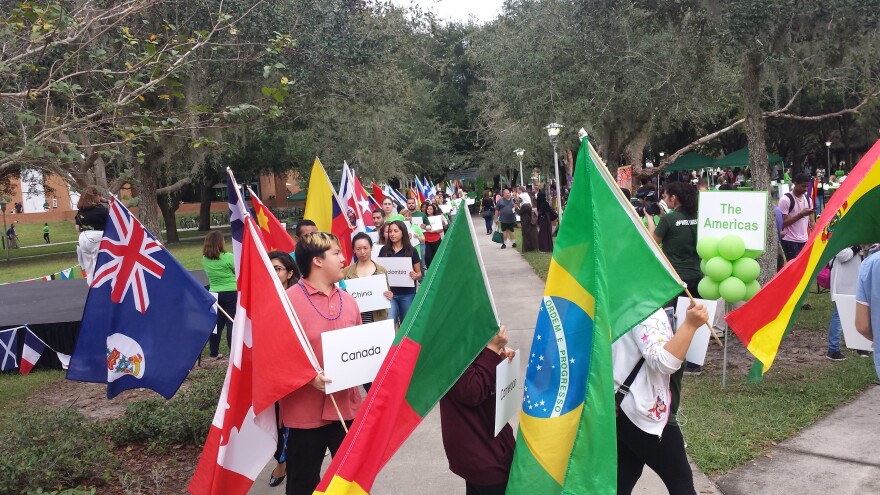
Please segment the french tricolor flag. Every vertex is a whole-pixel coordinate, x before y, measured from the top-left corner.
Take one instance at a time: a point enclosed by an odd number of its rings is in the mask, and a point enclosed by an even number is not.
[[[20,373],[24,375],[28,375],[42,355],[47,345],[40,339],[33,334],[30,330],[25,330],[25,340],[19,368]]]

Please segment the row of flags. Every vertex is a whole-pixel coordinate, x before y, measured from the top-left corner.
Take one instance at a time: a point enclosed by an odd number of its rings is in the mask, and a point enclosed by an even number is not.
[[[28,375],[43,354],[46,349],[55,352],[64,369],[68,369],[71,356],[54,350],[34,333],[26,324],[18,327],[0,330],[0,367],[0,371],[11,371],[17,368],[21,374]],[[24,339],[23,348],[20,358],[17,354],[18,332],[24,328]]]
[[[26,282],[48,281],[55,280],[63,280],[79,278],[86,278],[85,273],[79,265],[76,265],[48,275],[18,281],[1,283],[0,285],[6,285],[15,283]]]

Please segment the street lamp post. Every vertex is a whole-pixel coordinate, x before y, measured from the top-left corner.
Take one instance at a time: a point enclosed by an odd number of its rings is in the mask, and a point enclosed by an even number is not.
[[[544,128],[547,130],[550,141],[553,147],[554,157],[554,168],[556,184],[556,190],[558,206],[558,213],[561,218],[563,212],[560,180],[559,176],[558,159],[557,147],[558,141],[558,136],[561,130],[564,126],[557,123],[550,123]]]
[[[0,211],[2,211],[3,223],[3,244],[5,248],[6,256],[6,261],[9,261],[9,250],[8,241],[5,237],[7,231],[7,227],[5,213],[5,209],[8,203],[4,197],[0,201]]]
[[[522,163],[524,154],[526,149],[519,148],[513,151],[519,157],[520,185],[525,187],[525,179],[523,174],[523,170]]]

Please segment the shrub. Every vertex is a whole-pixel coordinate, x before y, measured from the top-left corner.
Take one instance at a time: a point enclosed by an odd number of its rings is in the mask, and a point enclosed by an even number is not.
[[[147,443],[153,448],[163,448],[173,445],[201,445],[207,435],[217,404],[225,375],[225,368],[219,367],[213,369],[200,371],[191,375],[186,389],[180,390],[176,396],[170,400],[160,399],[148,399],[129,404],[124,415],[108,425],[108,433],[113,443],[120,446],[133,443]]]
[[[14,493],[41,488],[68,488],[102,478],[106,479],[115,464],[110,447],[102,436],[100,428],[76,410],[66,408],[57,410],[41,409],[13,414],[7,423],[7,430],[0,435],[0,493]]]

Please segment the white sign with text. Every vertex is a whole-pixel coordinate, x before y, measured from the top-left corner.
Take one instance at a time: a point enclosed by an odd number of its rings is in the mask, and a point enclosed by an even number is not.
[[[326,384],[324,393],[328,394],[373,381],[395,337],[393,320],[382,320],[382,321],[321,333],[323,351],[324,375],[333,381]]]
[[[441,211],[445,214],[449,214],[452,210],[452,205],[448,204],[443,204],[439,205]]]
[[[522,399],[520,381],[521,374],[520,351],[516,350],[516,354],[512,361],[505,359],[496,366],[495,423],[495,436],[497,436],[503,428],[522,408]]]
[[[741,237],[745,243],[746,249],[763,250],[765,246],[767,203],[767,193],[763,191],[756,192],[750,191],[701,191],[699,197],[698,226],[697,224],[698,239],[707,236],[719,238],[732,234]]]
[[[702,325],[696,332],[693,338],[686,354],[686,361],[702,366],[704,363],[709,343],[712,337],[710,329],[707,325]],[[677,301],[676,309],[675,313],[676,317],[676,330],[684,323],[687,309],[690,304],[690,299],[685,297],[679,297]],[[694,299],[699,304],[703,304],[706,308],[708,312],[708,322],[715,322],[716,311],[718,304],[718,300]]]
[[[390,301],[385,297],[383,293],[388,290],[387,280],[384,274],[370,276],[351,279],[346,280],[346,291],[356,300],[360,312],[366,312],[390,308]]]
[[[428,217],[430,227],[432,232],[436,233],[443,231],[443,219],[441,215],[432,216]]]
[[[839,315],[845,343],[847,348],[851,349],[867,351],[873,351],[873,345],[871,341],[867,339],[857,331],[855,324],[856,300],[854,295],[848,295],[838,294],[832,299],[835,301]]]
[[[411,279],[409,274],[413,271],[412,259],[408,257],[378,257],[376,262],[386,268],[387,272],[389,285],[392,287],[415,287],[415,282]]]

